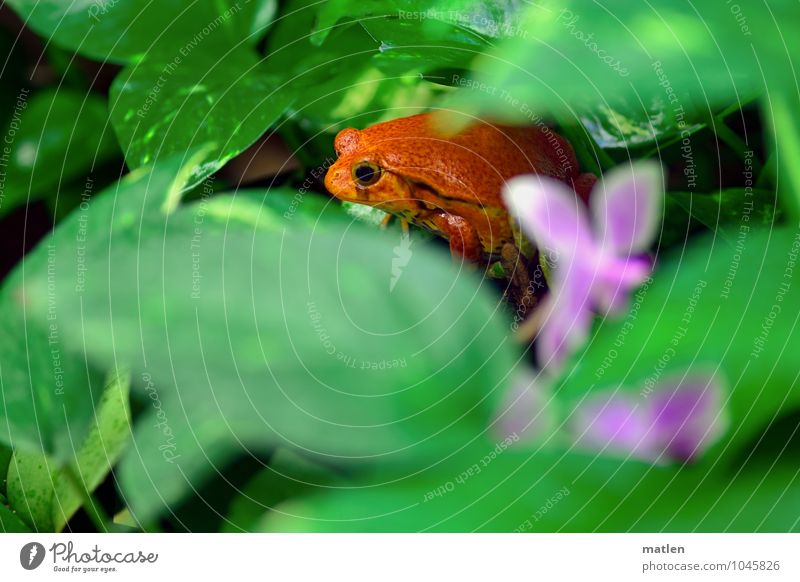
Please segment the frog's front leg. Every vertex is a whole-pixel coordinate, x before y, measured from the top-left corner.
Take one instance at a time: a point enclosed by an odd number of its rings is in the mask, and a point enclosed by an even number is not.
[[[467,220],[460,216],[440,211],[433,214],[431,221],[436,228],[448,238],[452,257],[462,257],[468,261],[479,262],[483,257],[483,248],[477,230]]]

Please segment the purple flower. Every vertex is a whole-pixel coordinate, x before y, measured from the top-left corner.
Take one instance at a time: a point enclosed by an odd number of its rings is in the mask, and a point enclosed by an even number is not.
[[[509,180],[504,189],[504,199],[511,214],[517,218],[523,230],[552,263],[554,271],[550,281],[551,292],[543,302],[540,315],[542,323],[537,342],[537,358],[541,366],[552,373],[558,370],[569,355],[587,340],[595,309],[604,314],[622,311],[626,307],[629,294],[648,278],[652,265],[644,254],[657,233],[663,200],[664,180],[661,168],[656,162],[640,161],[611,171],[595,185],[590,197],[591,221],[583,202],[563,182],[537,175],[522,176]]]
[[[726,389],[719,377],[706,371],[684,372],[664,379],[640,391],[627,388],[618,388],[590,394],[578,403],[569,405],[553,392],[549,380],[526,370],[516,378],[498,410],[494,427],[500,439],[516,433],[524,443],[544,445],[549,442],[569,444],[584,450],[642,460],[653,463],[682,462],[692,461],[701,456],[722,437],[729,425],[725,401]]]
[[[695,459],[717,442],[727,428],[728,420],[723,407],[725,390],[718,378],[709,374],[684,374],[659,382],[649,394],[621,390],[590,396],[575,409],[569,420],[569,430],[577,446],[591,450],[618,453],[652,462],[677,461],[683,462]]]

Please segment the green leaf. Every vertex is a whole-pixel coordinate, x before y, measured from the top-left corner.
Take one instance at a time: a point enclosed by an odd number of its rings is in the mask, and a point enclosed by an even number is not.
[[[21,519],[36,531],[41,532],[49,532],[54,531],[53,513],[53,495],[57,470],[57,465],[40,454],[16,451],[9,467],[7,492],[10,506],[16,509]]]
[[[0,153],[7,162],[0,177],[0,216],[29,200],[41,197],[57,198],[61,184],[89,173],[98,165],[106,161],[118,151],[108,122],[107,103],[102,97],[62,89],[40,92],[31,96],[29,92],[20,93],[14,105],[6,135],[5,150]]]
[[[83,496],[64,472],[57,464],[38,454],[16,452],[11,464],[8,477],[8,496],[11,506],[16,508],[25,521],[39,531],[60,531],[83,503]],[[96,418],[86,439],[77,452],[73,465],[75,473],[88,491],[92,491],[104,480],[121,455],[130,435],[130,411],[128,401],[128,379],[115,379],[109,383],[98,405]]]
[[[270,21],[269,10],[272,0],[257,0],[246,2],[239,0],[217,0],[213,2],[186,2],[182,0],[161,0],[154,2],[147,0],[104,1],[92,0],[76,0],[66,3],[56,0],[9,0],[8,3],[30,27],[44,37],[63,47],[102,61],[124,62],[141,60],[156,43],[175,53],[192,50],[198,45],[220,47],[232,46],[249,37],[254,44],[258,39],[258,31],[250,29],[258,24],[261,29]]]
[[[93,204],[89,224],[114,223],[112,239],[87,237],[86,261],[95,282],[82,297],[66,292],[58,300],[73,305],[75,341],[82,341],[92,361],[102,366],[124,361],[135,369],[134,383],[148,404],[135,430],[136,454],[126,456],[121,467],[122,485],[133,515],[146,524],[160,511],[175,504],[216,465],[224,466],[242,447],[267,450],[281,444],[333,463],[358,466],[380,463],[414,466],[435,460],[483,432],[492,414],[495,394],[515,364],[516,352],[489,282],[453,269],[451,259],[439,249],[417,247],[392,288],[392,270],[400,237],[352,225],[333,204],[311,227],[295,219],[296,213],[276,213],[258,197],[241,195],[203,198],[168,215],[148,213],[142,224],[133,215],[122,225],[108,192]],[[46,278],[31,273],[26,292],[34,314],[46,300]],[[58,254],[73,255],[67,223],[58,229],[63,237]],[[124,203],[139,207],[148,191],[142,188],[139,193],[128,192]],[[273,189],[265,196],[292,200],[297,193]]]
[[[115,80],[111,90],[111,120],[124,149],[127,163],[132,168],[138,168],[162,157],[196,147],[213,144],[204,159],[199,160],[188,183],[196,184],[220,168],[226,162],[250,146],[272,126],[288,106],[291,98],[279,85],[278,77],[268,74],[256,54],[247,45],[221,52],[203,46],[185,56],[160,51],[139,64],[123,70]]]

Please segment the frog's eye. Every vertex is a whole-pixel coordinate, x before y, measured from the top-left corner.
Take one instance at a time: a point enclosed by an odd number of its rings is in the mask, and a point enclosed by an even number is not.
[[[354,180],[358,185],[366,187],[376,183],[380,178],[383,170],[378,166],[365,160],[354,165],[352,169],[352,175]]]

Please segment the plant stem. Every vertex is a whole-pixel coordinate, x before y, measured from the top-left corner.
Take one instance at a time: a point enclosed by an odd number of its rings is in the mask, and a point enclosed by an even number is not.
[[[727,126],[722,118],[718,116],[711,116],[707,125],[716,136],[720,140],[728,146],[732,150],[737,153],[741,160],[746,161],[746,152],[753,150],[740,137]],[[760,174],[763,168],[762,164],[755,156],[751,156],[750,161],[752,165],[753,173]]]
[[[778,178],[778,193],[783,196],[787,212],[795,219],[800,218],[800,151],[800,137],[796,120],[797,109],[793,110],[786,91],[780,90],[768,93],[762,104],[762,109],[770,127],[774,140],[774,149]]]
[[[100,504],[86,488],[84,483],[71,464],[68,464],[63,467],[63,472],[80,494],[83,500],[83,506],[98,531],[102,533],[106,533],[110,531],[108,524],[112,523],[111,522]]]

